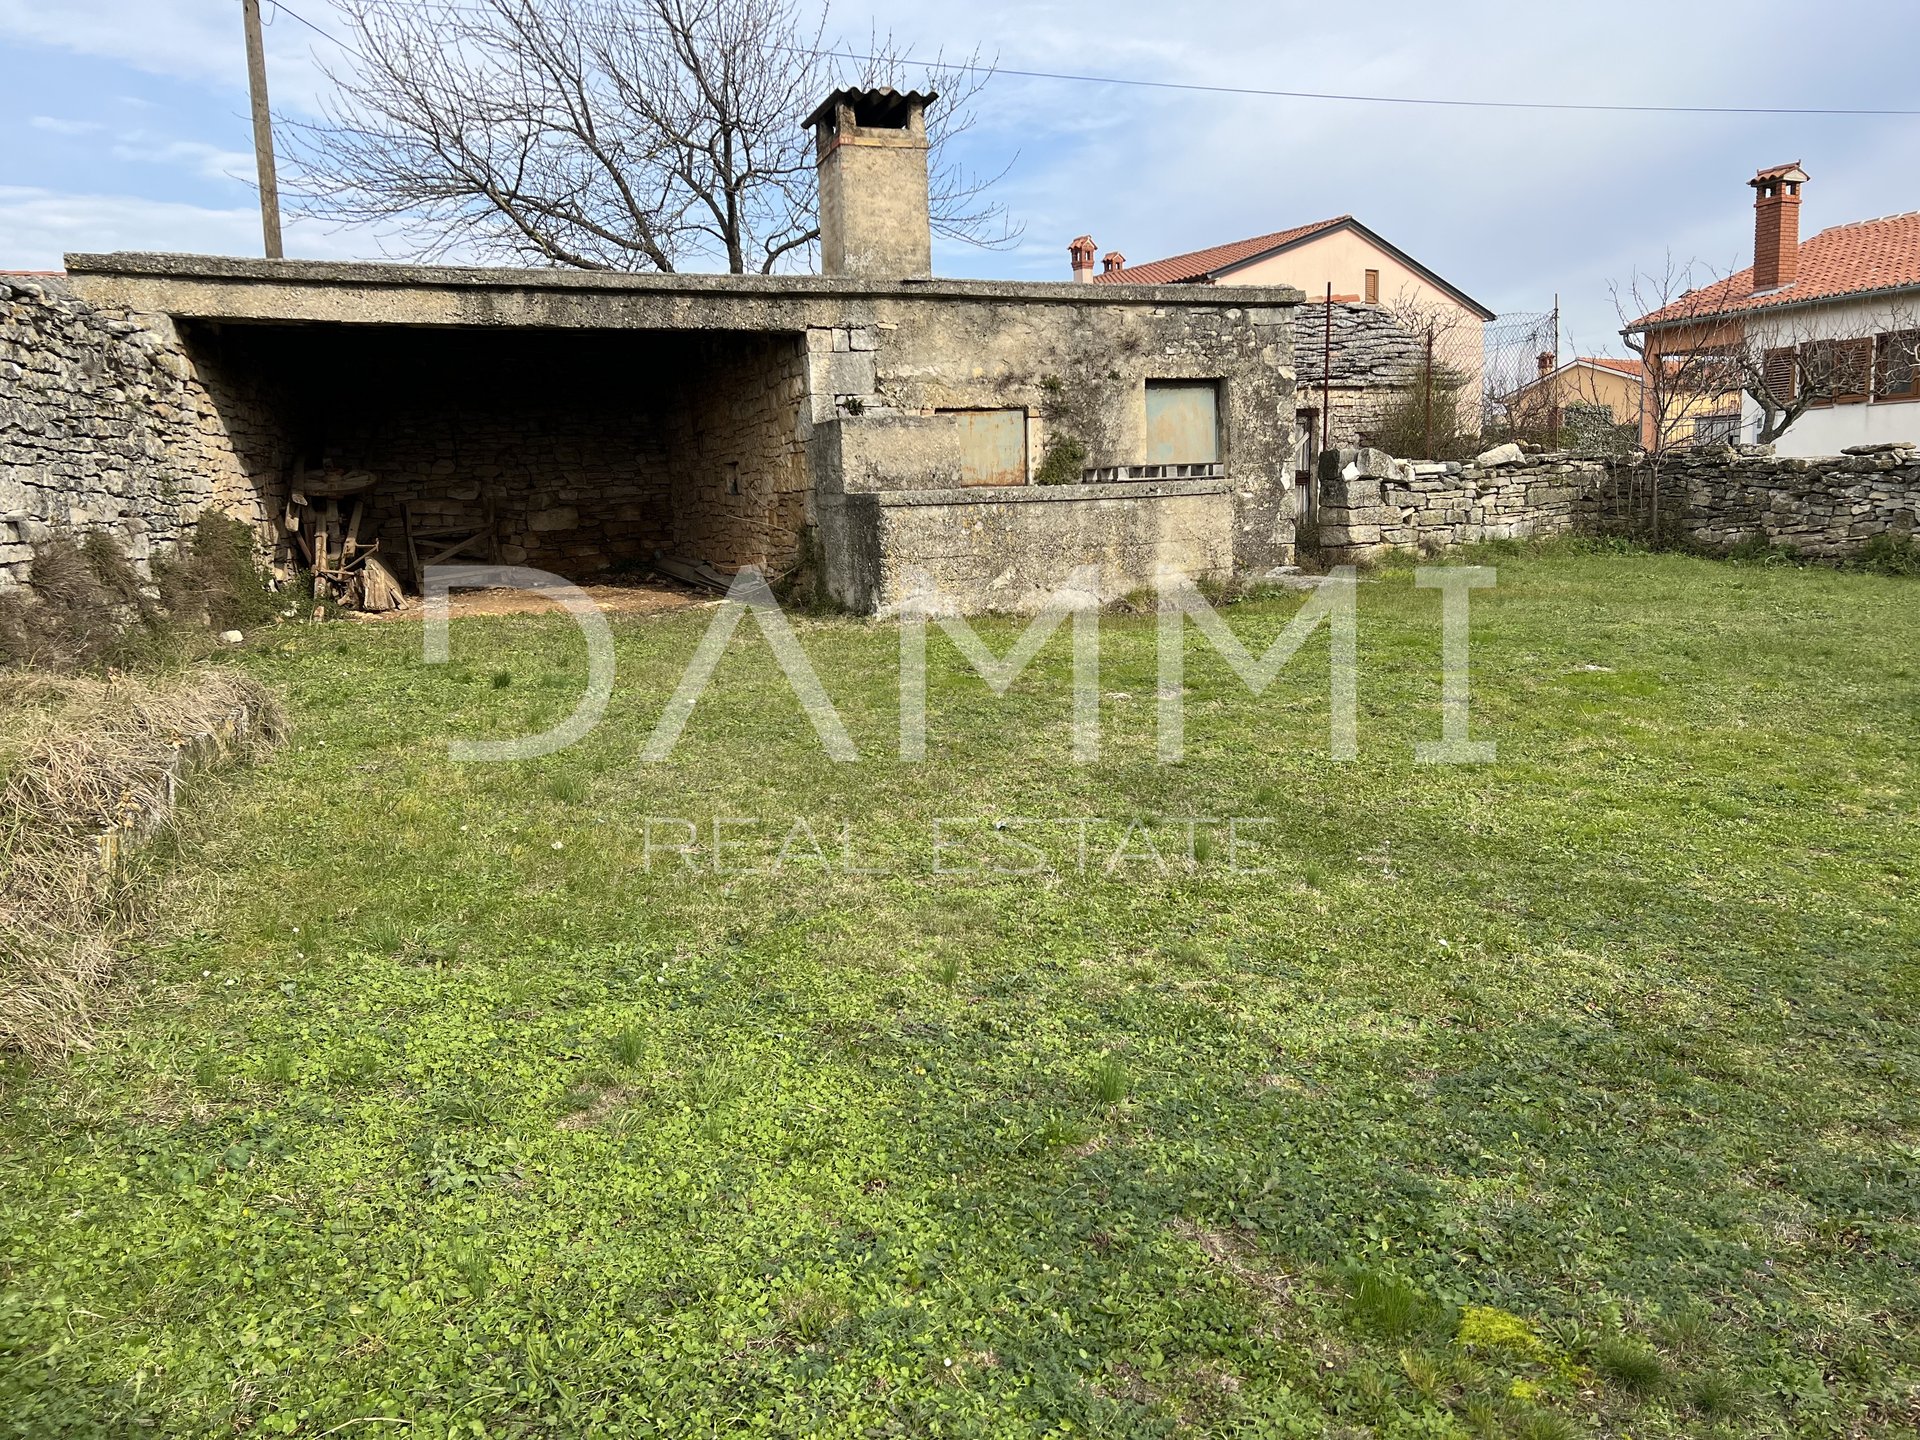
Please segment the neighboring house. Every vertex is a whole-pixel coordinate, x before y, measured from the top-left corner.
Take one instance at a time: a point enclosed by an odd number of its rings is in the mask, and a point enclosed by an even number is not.
[[[1501,408],[1515,429],[1557,431],[1567,426],[1569,413],[1606,411],[1607,422],[1617,426],[1638,425],[1643,407],[1644,367],[1638,358],[1578,357],[1556,366],[1551,352],[1538,356],[1538,377],[1501,399]]]
[[[1412,357],[1419,350],[1389,333],[1435,327],[1437,360],[1467,376],[1461,399],[1463,419],[1477,429],[1482,387],[1484,324],[1496,318],[1491,310],[1348,214],[1330,219],[1141,264],[1129,264],[1119,252],[1108,252],[1096,274],[1094,240],[1084,235],[1070,245],[1074,280],[1099,284],[1291,285],[1303,291],[1308,301],[1296,321],[1295,360],[1300,372],[1299,426],[1312,433],[1304,464],[1322,429],[1318,387],[1327,327],[1326,313],[1313,307],[1331,297],[1340,310],[1333,318],[1331,423],[1324,428],[1334,446],[1364,440],[1368,417],[1378,411],[1383,396],[1407,378],[1406,362],[1391,359],[1396,351]]]
[[[1755,264],[1728,278],[1690,292],[1628,326],[1627,335],[1644,334],[1648,355],[1725,353],[1750,384],[1730,380],[1722,396],[1693,416],[1692,429],[1696,442],[1758,439],[1768,416],[1750,391],[1756,383],[1775,401],[1775,407],[1806,406],[1774,442],[1778,454],[1800,457],[1835,454],[1850,446],[1920,438],[1920,218],[1920,211],[1832,227],[1799,241],[1800,195],[1809,175],[1796,163],[1764,168],[1748,183],[1755,191]],[[1652,431],[1650,416],[1643,423],[1643,440]]]

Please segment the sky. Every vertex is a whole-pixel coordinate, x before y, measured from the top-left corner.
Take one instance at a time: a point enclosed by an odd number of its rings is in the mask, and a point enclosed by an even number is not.
[[[1809,172],[1802,231],[1920,208],[1920,118],[1596,113],[1458,108],[1225,94],[1025,78],[1010,69],[1194,84],[1379,96],[1601,104],[1920,109],[1917,0],[1824,0],[1818,7],[1765,0],[1615,0],[1603,7],[1478,0],[1373,0],[1368,4],[975,1],[965,6],[880,1],[834,8],[832,30],[862,40],[877,28],[925,54],[985,51],[1001,63],[963,157],[981,170],[1013,166],[997,191],[1025,232],[1016,246],[995,252],[939,241],[934,269],[949,276],[1067,279],[1067,241],[1084,232],[1135,263],[1348,212],[1502,315],[1547,311],[1559,294],[1568,353],[1620,353],[1611,284],[1675,258],[1725,273],[1751,259],[1751,174],[1763,165],[1798,159]],[[241,255],[260,253],[239,0],[0,0],[0,269],[56,269],[64,251],[171,250]],[[294,120],[315,115],[341,52],[269,0],[263,0],[273,107]],[[288,226],[287,254],[318,258],[402,258],[405,241],[301,221]],[[345,30],[326,0],[296,0],[297,13],[338,35]]]

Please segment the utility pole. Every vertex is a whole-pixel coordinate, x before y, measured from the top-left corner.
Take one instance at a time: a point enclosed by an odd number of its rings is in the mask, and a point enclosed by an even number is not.
[[[1425,339],[1424,401],[1424,442],[1425,460],[1433,461],[1433,406],[1434,324],[1430,319]]]
[[[1322,452],[1329,448],[1331,408],[1330,400],[1331,364],[1332,299],[1333,292],[1331,280],[1326,285],[1322,374],[1321,447]]]
[[[277,260],[283,258],[280,212],[261,23],[259,0],[242,0],[251,100],[252,119],[266,258]]]
[[[1559,433],[1562,417],[1557,382],[1550,381],[1548,388],[1549,422],[1549,447],[1557,449],[1559,445]],[[1553,362],[1550,373],[1558,368],[1558,350],[1560,342],[1560,297],[1556,291],[1553,298],[1552,325],[1552,342]]]

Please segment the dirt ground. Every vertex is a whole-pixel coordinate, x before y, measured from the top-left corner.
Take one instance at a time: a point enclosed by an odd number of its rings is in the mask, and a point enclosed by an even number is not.
[[[623,616],[661,614],[716,602],[718,597],[704,592],[659,583],[639,583],[588,585],[580,587],[604,614]],[[510,589],[458,591],[451,598],[452,618],[544,613],[559,609],[557,603],[536,593]],[[377,613],[348,612],[354,619],[372,622],[423,620],[425,606],[416,599],[401,609]]]

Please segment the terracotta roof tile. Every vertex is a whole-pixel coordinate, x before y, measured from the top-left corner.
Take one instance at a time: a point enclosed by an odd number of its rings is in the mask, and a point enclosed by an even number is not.
[[[1576,363],[1602,368],[1635,378],[1641,378],[1644,374],[1644,364],[1638,359],[1631,358],[1597,357],[1577,357]]]
[[[1829,228],[1807,240],[1800,246],[1798,276],[1792,284],[1759,294],[1753,291],[1751,267],[1714,284],[1696,289],[1631,324],[1633,329],[1809,302],[1904,288],[1920,288],[1920,212],[1909,213]]]
[[[1349,214],[1331,219],[1124,268],[1094,276],[1095,283],[1156,284],[1176,284],[1203,281],[1219,270],[1348,222],[1353,218]]]

